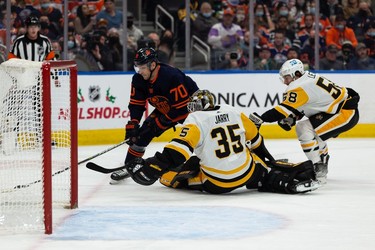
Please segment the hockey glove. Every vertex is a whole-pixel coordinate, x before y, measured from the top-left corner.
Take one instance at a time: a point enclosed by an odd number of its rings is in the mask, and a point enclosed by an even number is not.
[[[264,122],[261,117],[261,116],[254,112],[255,113],[253,113],[249,115],[249,119],[253,122],[258,129],[259,130],[261,126]]]
[[[145,160],[141,158],[137,158],[130,162],[125,166],[132,179],[139,184],[144,185],[152,185],[160,176],[166,172],[168,167],[167,163],[163,162],[157,157],[161,155],[158,151],[153,158],[151,157]]]
[[[292,116],[288,116],[290,117],[287,117],[278,121],[278,125],[282,128],[287,131],[290,131],[292,128],[296,123],[297,118]]]
[[[150,119],[148,124],[149,128],[153,131],[156,137],[160,136],[162,133],[168,129],[173,126],[173,122],[167,119],[165,116],[162,115],[160,116],[153,117],[153,119]]]
[[[125,140],[127,140],[126,144],[132,145],[136,143],[138,139],[139,135],[139,123],[138,121],[133,119],[128,122],[125,127]]]

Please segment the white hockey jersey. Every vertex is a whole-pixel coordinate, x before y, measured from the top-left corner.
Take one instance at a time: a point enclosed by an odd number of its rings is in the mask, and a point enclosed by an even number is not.
[[[255,126],[244,113],[241,113],[231,106],[225,105],[220,105],[213,110],[190,113],[184,123],[183,127],[179,136],[168,144],[166,148],[172,149],[182,154],[187,160],[194,152],[200,160],[201,171],[205,178],[203,182],[208,179],[218,186],[228,188],[240,186],[248,181],[254,171],[253,162],[253,157],[257,157],[256,161],[260,160],[257,156],[253,155],[246,146],[246,141],[251,141],[252,148],[256,148],[262,143],[262,138],[259,134]]]
[[[283,98],[283,102],[274,108],[287,117],[292,113],[294,108],[306,116],[310,117],[318,113],[323,112],[330,114],[336,114],[341,108],[341,106],[348,97],[348,92],[346,88],[338,86],[329,80],[318,74],[312,73],[307,71],[302,77],[290,83],[285,92]]]

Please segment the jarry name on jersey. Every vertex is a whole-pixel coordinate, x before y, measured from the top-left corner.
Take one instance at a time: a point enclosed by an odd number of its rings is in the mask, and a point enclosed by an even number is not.
[[[217,115],[216,118],[215,124],[222,123],[229,121],[229,115],[227,114],[219,114],[221,115]]]

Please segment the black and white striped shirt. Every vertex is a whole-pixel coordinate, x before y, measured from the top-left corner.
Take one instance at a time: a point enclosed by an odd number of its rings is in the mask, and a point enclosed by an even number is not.
[[[13,46],[9,54],[9,58],[18,58],[33,61],[38,61],[51,60],[54,58],[54,54],[50,40],[45,35],[38,34],[37,39],[33,40],[29,39],[26,35],[22,35],[15,39]]]

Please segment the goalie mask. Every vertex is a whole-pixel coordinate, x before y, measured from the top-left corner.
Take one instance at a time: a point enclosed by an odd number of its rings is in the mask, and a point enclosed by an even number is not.
[[[193,112],[198,111],[212,109],[214,106],[214,98],[211,92],[207,90],[198,90],[191,96],[188,105],[187,103],[187,108],[189,112]]]

